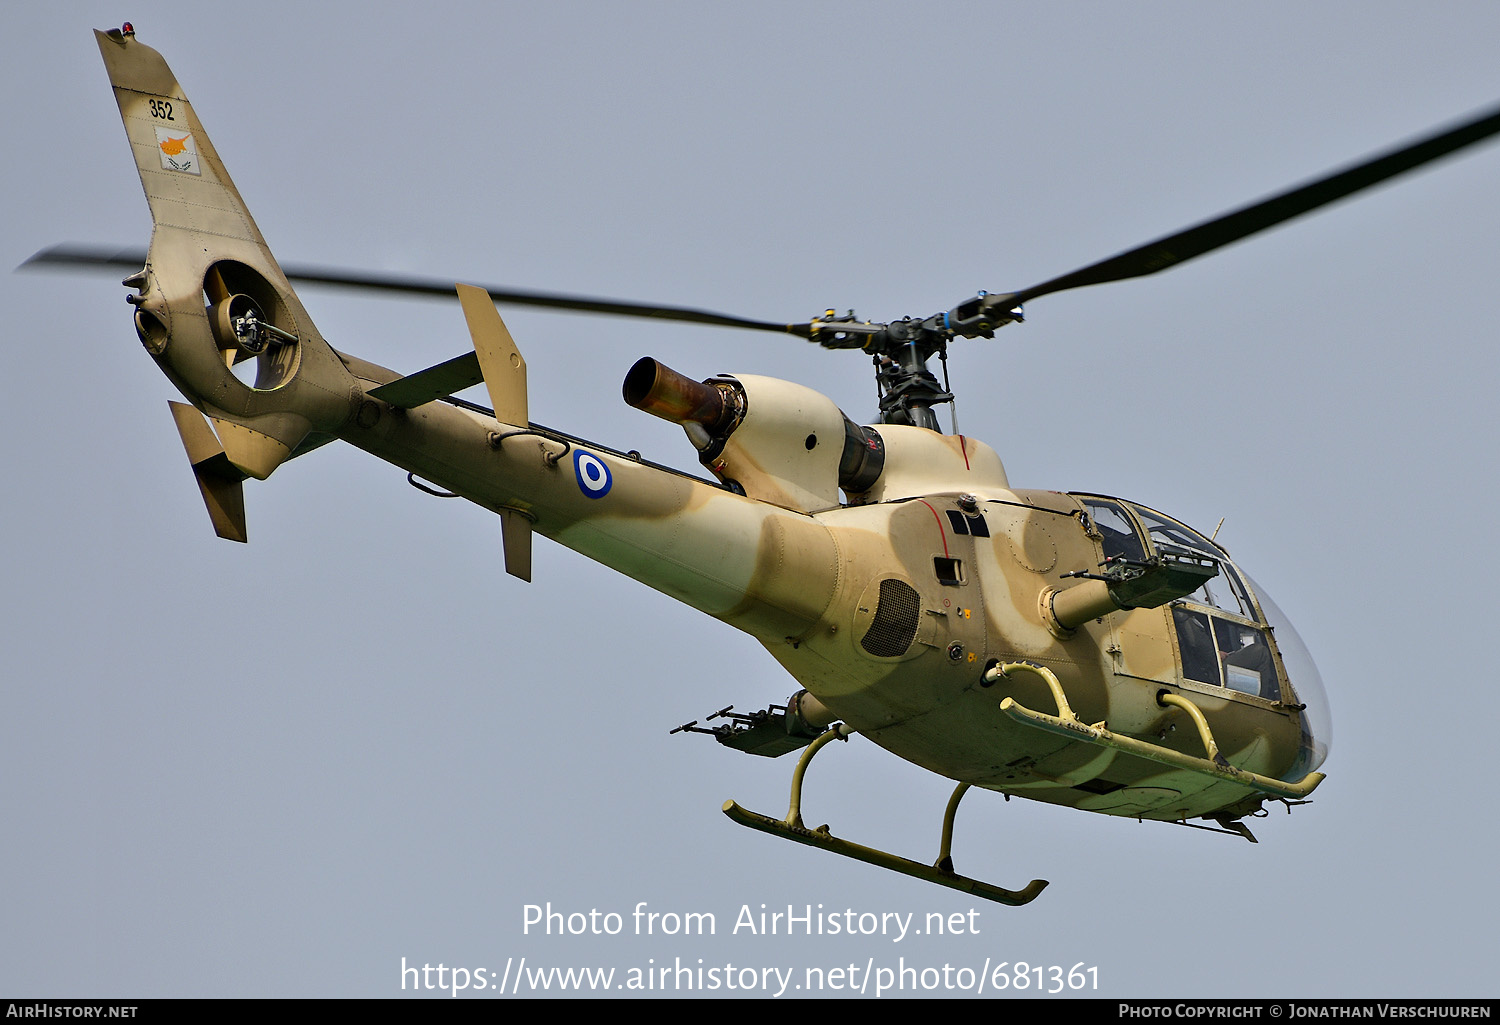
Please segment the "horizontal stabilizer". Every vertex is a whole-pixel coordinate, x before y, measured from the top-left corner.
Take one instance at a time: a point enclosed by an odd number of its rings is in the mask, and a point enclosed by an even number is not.
[[[458,284],[457,290],[476,350],[369,390],[369,396],[399,408],[410,409],[447,397],[481,383],[486,383],[497,420],[521,426],[529,426],[525,362],[498,313],[490,296],[483,289]]]
[[[243,482],[247,475],[232,464],[205,418],[191,405],[169,401],[169,405],[216,533],[221,538],[247,543],[246,519],[243,496]]]
[[[469,352],[444,362],[368,391],[370,396],[399,408],[410,409],[443,398],[481,383],[484,379],[476,352]]]

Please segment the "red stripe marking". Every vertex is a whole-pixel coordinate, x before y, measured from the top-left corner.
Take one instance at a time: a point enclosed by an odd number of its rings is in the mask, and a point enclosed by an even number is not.
[[[938,523],[940,535],[943,541],[944,557],[949,557],[949,552],[946,540],[946,535],[943,528],[943,523],[942,519],[934,508],[925,500],[918,499],[931,511]]]

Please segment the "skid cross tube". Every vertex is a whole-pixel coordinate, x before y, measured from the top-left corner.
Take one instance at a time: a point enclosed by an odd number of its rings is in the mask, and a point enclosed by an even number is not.
[[[1297,782],[1286,782],[1232,766],[1222,757],[1201,709],[1182,696],[1164,692],[1158,699],[1161,704],[1183,709],[1193,720],[1209,757],[1199,758],[1160,745],[1111,732],[1101,723],[1088,725],[1079,720],[1068,705],[1060,682],[1050,669],[1029,663],[1006,663],[989,670],[985,679],[993,683],[1016,671],[1027,671],[1040,676],[1047,684],[1058,704],[1059,715],[1055,716],[1025,708],[1008,696],[1001,701],[1000,710],[1019,723],[1048,731],[1068,738],[1118,750],[1152,761],[1214,777],[1280,798],[1297,799],[1306,797],[1327,777],[1315,771]]]
[[[832,835],[827,824],[808,830],[803,821],[801,811],[802,784],[808,765],[815,754],[834,739],[846,740],[855,730],[841,723],[816,738],[803,753],[793,774],[788,814],[784,820],[778,820],[744,808],[731,799],[723,805],[723,812],[736,823],[799,843],[1007,905],[1018,906],[1031,902],[1048,885],[1048,881],[1035,879],[1020,890],[1010,890],[957,874],[952,869],[951,845],[954,820],[959,803],[970,784],[960,782],[949,800],[944,815],[939,857],[935,865],[928,865],[841,839]]]

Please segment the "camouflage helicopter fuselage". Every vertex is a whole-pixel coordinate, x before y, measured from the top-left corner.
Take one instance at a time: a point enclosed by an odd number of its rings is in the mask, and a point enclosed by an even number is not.
[[[529,533],[541,534],[750,634],[806,689],[815,729],[839,721],[904,759],[962,783],[1091,811],[1172,821],[1203,815],[1227,821],[1257,809],[1268,790],[1250,776],[1295,782],[1322,758],[1260,602],[1235,574],[1238,604],[1196,604],[1194,590],[1121,602],[1120,578],[1096,571],[1119,557],[1099,516],[1117,516],[1143,565],[1164,554],[1147,511],[1110,500],[1011,488],[997,453],[977,440],[909,426],[853,427],[828,398],[798,385],[743,374],[702,383],[726,404],[714,427],[676,415],[718,481],[700,479],[530,423],[525,413],[524,365],[486,299],[493,322],[465,302],[494,411],[424,393],[410,378],[336,351],[324,341],[268,248],[166,62],[127,32],[97,33],[155,223],[146,268],[131,279],[137,331],[149,353],[196,410],[172,406],[218,532],[244,541],[243,479],[267,477],[281,462],[330,440],[340,439],[502,516],[516,575],[529,575]],[[1203,629],[1248,631],[1270,658],[1231,671],[1229,648],[1195,664],[1191,636]],[[1221,548],[1182,527],[1209,572],[1236,574]],[[1044,729],[1005,706],[1061,713],[1059,689],[1075,715]],[[1206,737],[1183,699],[1211,723],[1219,773],[1203,771]],[[248,384],[232,368],[252,358],[258,375]],[[1140,754],[1147,749],[1179,755],[1186,767]],[[848,473],[850,457],[870,456],[859,473]]]

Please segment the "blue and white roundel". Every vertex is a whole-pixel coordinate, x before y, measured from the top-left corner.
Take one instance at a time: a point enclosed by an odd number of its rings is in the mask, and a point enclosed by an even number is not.
[[[574,459],[575,473],[578,484],[584,495],[593,499],[602,498],[608,493],[612,485],[612,476],[606,464],[594,454],[581,449],[576,449]]]

